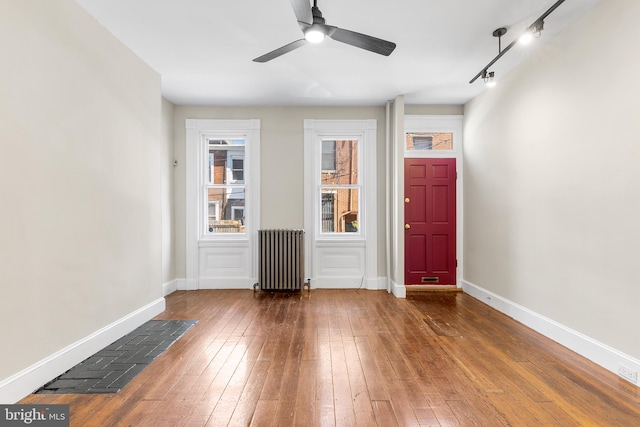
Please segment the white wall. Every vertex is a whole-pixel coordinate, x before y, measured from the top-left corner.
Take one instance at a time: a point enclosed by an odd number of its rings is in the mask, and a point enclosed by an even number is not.
[[[0,196],[0,280],[3,286],[0,301],[0,381],[18,373],[119,319],[161,298],[161,246],[160,85],[159,76],[123,46],[72,0],[5,0],[0,3],[0,39],[3,45],[0,60]]]
[[[640,62],[637,24],[640,17],[640,3],[636,0],[605,0],[582,19],[560,34],[514,71],[500,79],[497,87],[480,95],[465,106],[464,158],[465,280],[637,359],[640,355],[639,324],[640,283],[636,277],[639,258],[640,226]]]
[[[174,282],[176,278],[175,259],[175,220],[174,216],[175,176],[175,167],[173,163],[175,159],[174,132],[174,105],[163,97],[161,107],[161,154],[162,188],[162,282],[166,289],[167,293],[173,291],[177,286]]]

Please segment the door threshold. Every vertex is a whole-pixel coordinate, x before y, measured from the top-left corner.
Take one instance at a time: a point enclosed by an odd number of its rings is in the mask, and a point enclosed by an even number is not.
[[[421,292],[463,292],[462,288],[460,288],[455,285],[405,285],[406,292],[412,292],[410,291]]]

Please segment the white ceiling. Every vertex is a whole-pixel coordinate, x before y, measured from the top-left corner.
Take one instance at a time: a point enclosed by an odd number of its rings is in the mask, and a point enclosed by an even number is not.
[[[496,28],[506,27],[510,30],[502,39],[503,48],[553,4],[552,0],[317,0],[327,24],[396,42],[397,48],[388,58],[331,40],[318,45],[307,45],[267,63],[254,63],[252,59],[303,37],[289,0],[75,0],[120,40],[162,76],[162,94],[177,105],[330,106],[381,105],[399,95],[404,95],[406,104],[462,104],[485,89],[481,79],[470,85],[470,80],[498,54],[498,39],[491,35]],[[534,51],[540,44],[548,41],[601,0],[567,0],[545,20],[545,29],[533,45],[525,46],[516,45],[492,67],[498,79]]]

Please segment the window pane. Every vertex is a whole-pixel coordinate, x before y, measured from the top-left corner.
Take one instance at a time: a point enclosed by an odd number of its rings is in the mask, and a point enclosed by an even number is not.
[[[453,150],[453,133],[437,133],[415,132],[415,133],[406,133],[406,150]]]
[[[321,191],[321,214],[322,232],[358,232],[358,222],[359,190],[356,188],[323,188]]]
[[[336,141],[322,140],[322,171],[334,171],[336,168]]]
[[[208,161],[207,180],[209,184],[217,184],[244,183],[244,163],[245,153],[244,140],[209,140],[208,147]]]
[[[322,194],[321,207],[321,214],[322,232],[333,232],[335,229],[335,225],[334,198],[334,194],[328,192]]]
[[[234,183],[239,183],[244,182],[244,159],[240,158],[232,158],[232,179]]]
[[[209,188],[208,193],[209,215],[207,221],[207,229],[208,233],[244,233],[245,188]],[[211,215],[211,205],[217,206],[217,213],[215,216]]]
[[[235,220],[239,220],[244,221],[244,207],[234,206],[232,208],[232,219]]]
[[[322,141],[323,147],[323,158],[321,183],[330,185],[341,184],[358,184],[358,140],[341,140],[339,141]],[[325,145],[330,147],[329,143],[333,143],[334,152],[333,153],[333,169],[325,169]],[[327,159],[326,164],[329,164]]]

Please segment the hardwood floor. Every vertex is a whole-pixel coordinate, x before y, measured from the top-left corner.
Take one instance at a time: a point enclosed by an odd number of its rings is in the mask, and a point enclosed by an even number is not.
[[[157,319],[196,319],[200,321],[120,392],[112,395],[30,395],[20,403],[69,403],[72,426],[398,426],[640,426],[640,389],[483,304],[463,293],[416,293],[399,300],[383,291],[314,290],[295,295],[273,294],[241,290],[175,292],[167,297],[167,310]]]

